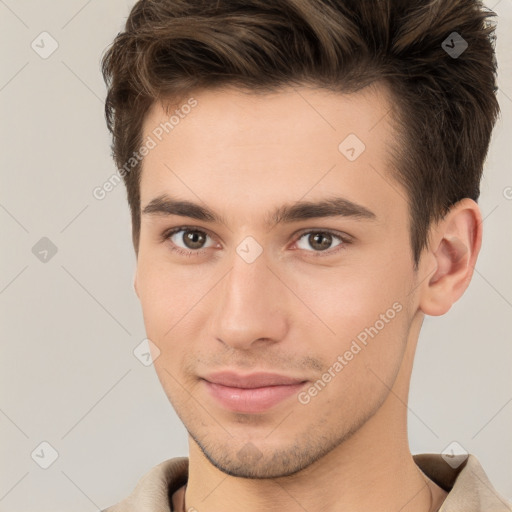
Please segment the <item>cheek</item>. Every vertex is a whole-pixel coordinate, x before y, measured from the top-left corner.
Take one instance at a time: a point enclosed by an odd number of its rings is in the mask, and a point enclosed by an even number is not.
[[[137,287],[147,329],[152,331],[160,337],[181,318],[206,294],[207,286],[204,277],[195,265],[183,266],[172,265],[163,258],[149,258],[142,254],[139,258],[137,266]]]
[[[303,351],[314,351],[316,357],[323,362],[325,372],[331,367],[331,372],[337,375],[336,381],[345,388],[346,384],[375,382],[376,377],[368,368],[373,369],[379,375],[382,371],[382,379],[387,381],[392,377],[401,361],[407,338],[409,320],[405,305],[407,287],[404,283],[404,275],[396,268],[387,267],[386,271],[375,271],[357,272],[352,269],[341,269],[337,272],[331,268],[329,273],[296,277],[292,287],[314,313],[293,317],[298,324],[296,330],[305,344]],[[308,340],[317,340],[313,344]]]
[[[328,272],[303,272],[288,276],[287,280],[290,286],[309,308],[312,316],[324,322],[336,336],[344,338],[352,336],[375,324],[382,314],[393,319],[403,303],[405,298],[406,288],[403,281],[404,277],[389,269],[385,272],[357,271],[345,268],[339,269],[330,268]]]
[[[368,411],[375,410],[388,394],[393,385],[402,362],[406,346],[409,321],[406,311],[400,301],[390,302],[394,294],[382,293],[367,294],[368,289],[363,287],[360,289],[352,288],[352,293],[345,295],[344,291],[338,291],[333,298],[337,300],[338,307],[329,309],[329,315],[324,308],[324,321],[335,331],[335,335],[328,338],[323,337],[313,346],[310,342],[308,348],[323,364],[323,368],[310,389],[306,390],[303,403],[310,400],[320,409],[327,403],[331,404],[336,421],[345,421],[349,417],[365,416]],[[317,331],[311,328],[311,337]],[[324,307],[328,307],[330,303],[326,302]]]
[[[201,331],[204,325],[203,319],[210,313],[206,309],[211,298],[207,291],[213,286],[208,284],[207,276],[194,265],[186,266],[172,265],[163,258],[147,257],[140,254],[137,269],[137,282],[145,327],[147,337],[159,348],[159,356],[154,362],[154,366],[161,383],[169,396],[180,395],[183,390],[182,386],[187,386],[194,384],[186,380],[193,372],[195,361],[194,355],[201,349],[200,340],[204,340]],[[193,358],[191,369],[185,370],[186,362],[189,367]]]

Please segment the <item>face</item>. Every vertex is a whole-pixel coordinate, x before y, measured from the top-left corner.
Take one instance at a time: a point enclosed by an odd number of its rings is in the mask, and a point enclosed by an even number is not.
[[[404,192],[391,176],[389,151],[395,137],[389,121],[390,101],[383,90],[375,88],[348,95],[303,87],[260,96],[231,89],[203,91],[193,96],[195,107],[182,109],[179,121],[167,135],[161,127],[171,116],[156,103],[144,121],[144,141],[149,137],[156,143],[144,159],[140,188],[142,217],[135,286],[142,306],[147,335],[154,345],[155,367],[164,390],[194,442],[214,466],[234,476],[275,478],[296,473],[338,446],[370,418],[385,401],[400,366],[417,306],[414,293],[415,274],[409,239],[409,215]],[[242,375],[270,372],[297,379],[299,385],[266,388],[251,392],[211,385],[205,380],[215,372],[227,370]],[[220,400],[214,388],[226,399]]]

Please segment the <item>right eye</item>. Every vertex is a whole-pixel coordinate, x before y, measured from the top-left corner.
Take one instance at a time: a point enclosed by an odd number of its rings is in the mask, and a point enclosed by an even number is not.
[[[182,226],[166,231],[162,236],[163,241],[169,241],[171,250],[185,256],[202,255],[205,251],[204,244],[209,236],[205,231],[189,226]]]

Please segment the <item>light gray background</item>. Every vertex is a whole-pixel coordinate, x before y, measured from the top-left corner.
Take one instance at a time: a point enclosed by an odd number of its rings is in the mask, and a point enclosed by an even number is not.
[[[0,80],[2,183],[0,191],[1,255],[0,295],[2,343],[0,365],[0,512],[75,510],[87,512],[111,505],[126,496],[145,472],[166,458],[187,455],[186,433],[163,392],[152,367],[144,367],[132,352],[145,336],[141,310],[132,286],[135,263],[130,236],[130,222],[124,186],[119,186],[101,202],[91,192],[115,172],[103,111],[105,89],[98,65],[103,51],[122,27],[134,0],[55,0],[51,2],[0,0],[0,46],[2,53]],[[512,176],[510,170],[510,139],[512,132],[512,79],[510,49],[512,45],[512,0],[489,1],[498,14],[499,99],[503,114],[495,130],[485,171],[480,204],[485,218],[483,247],[469,291],[445,317],[427,318],[420,338],[410,396],[409,428],[411,452],[442,452],[454,439],[478,458],[498,491],[512,500],[512,345],[511,341],[512,283],[510,256],[512,249],[512,199]],[[41,58],[30,46],[43,30],[49,32],[60,46],[48,59]],[[46,471],[30,457],[43,440],[51,444],[60,456]],[[31,251],[41,237],[48,237],[59,251],[44,264]]]

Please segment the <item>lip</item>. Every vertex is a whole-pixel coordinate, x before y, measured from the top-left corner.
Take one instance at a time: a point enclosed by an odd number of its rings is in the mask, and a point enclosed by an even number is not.
[[[233,412],[252,413],[260,413],[269,409],[298,392],[304,386],[307,381],[281,375],[269,373],[260,373],[243,376],[232,372],[222,372],[213,374],[203,379],[209,393],[221,406]]]
[[[221,372],[213,373],[202,378],[212,383],[230,387],[250,389],[270,386],[289,385],[299,384],[300,383],[305,382],[305,379],[295,378],[273,373],[261,372],[245,375],[241,375],[231,371],[225,371]]]

